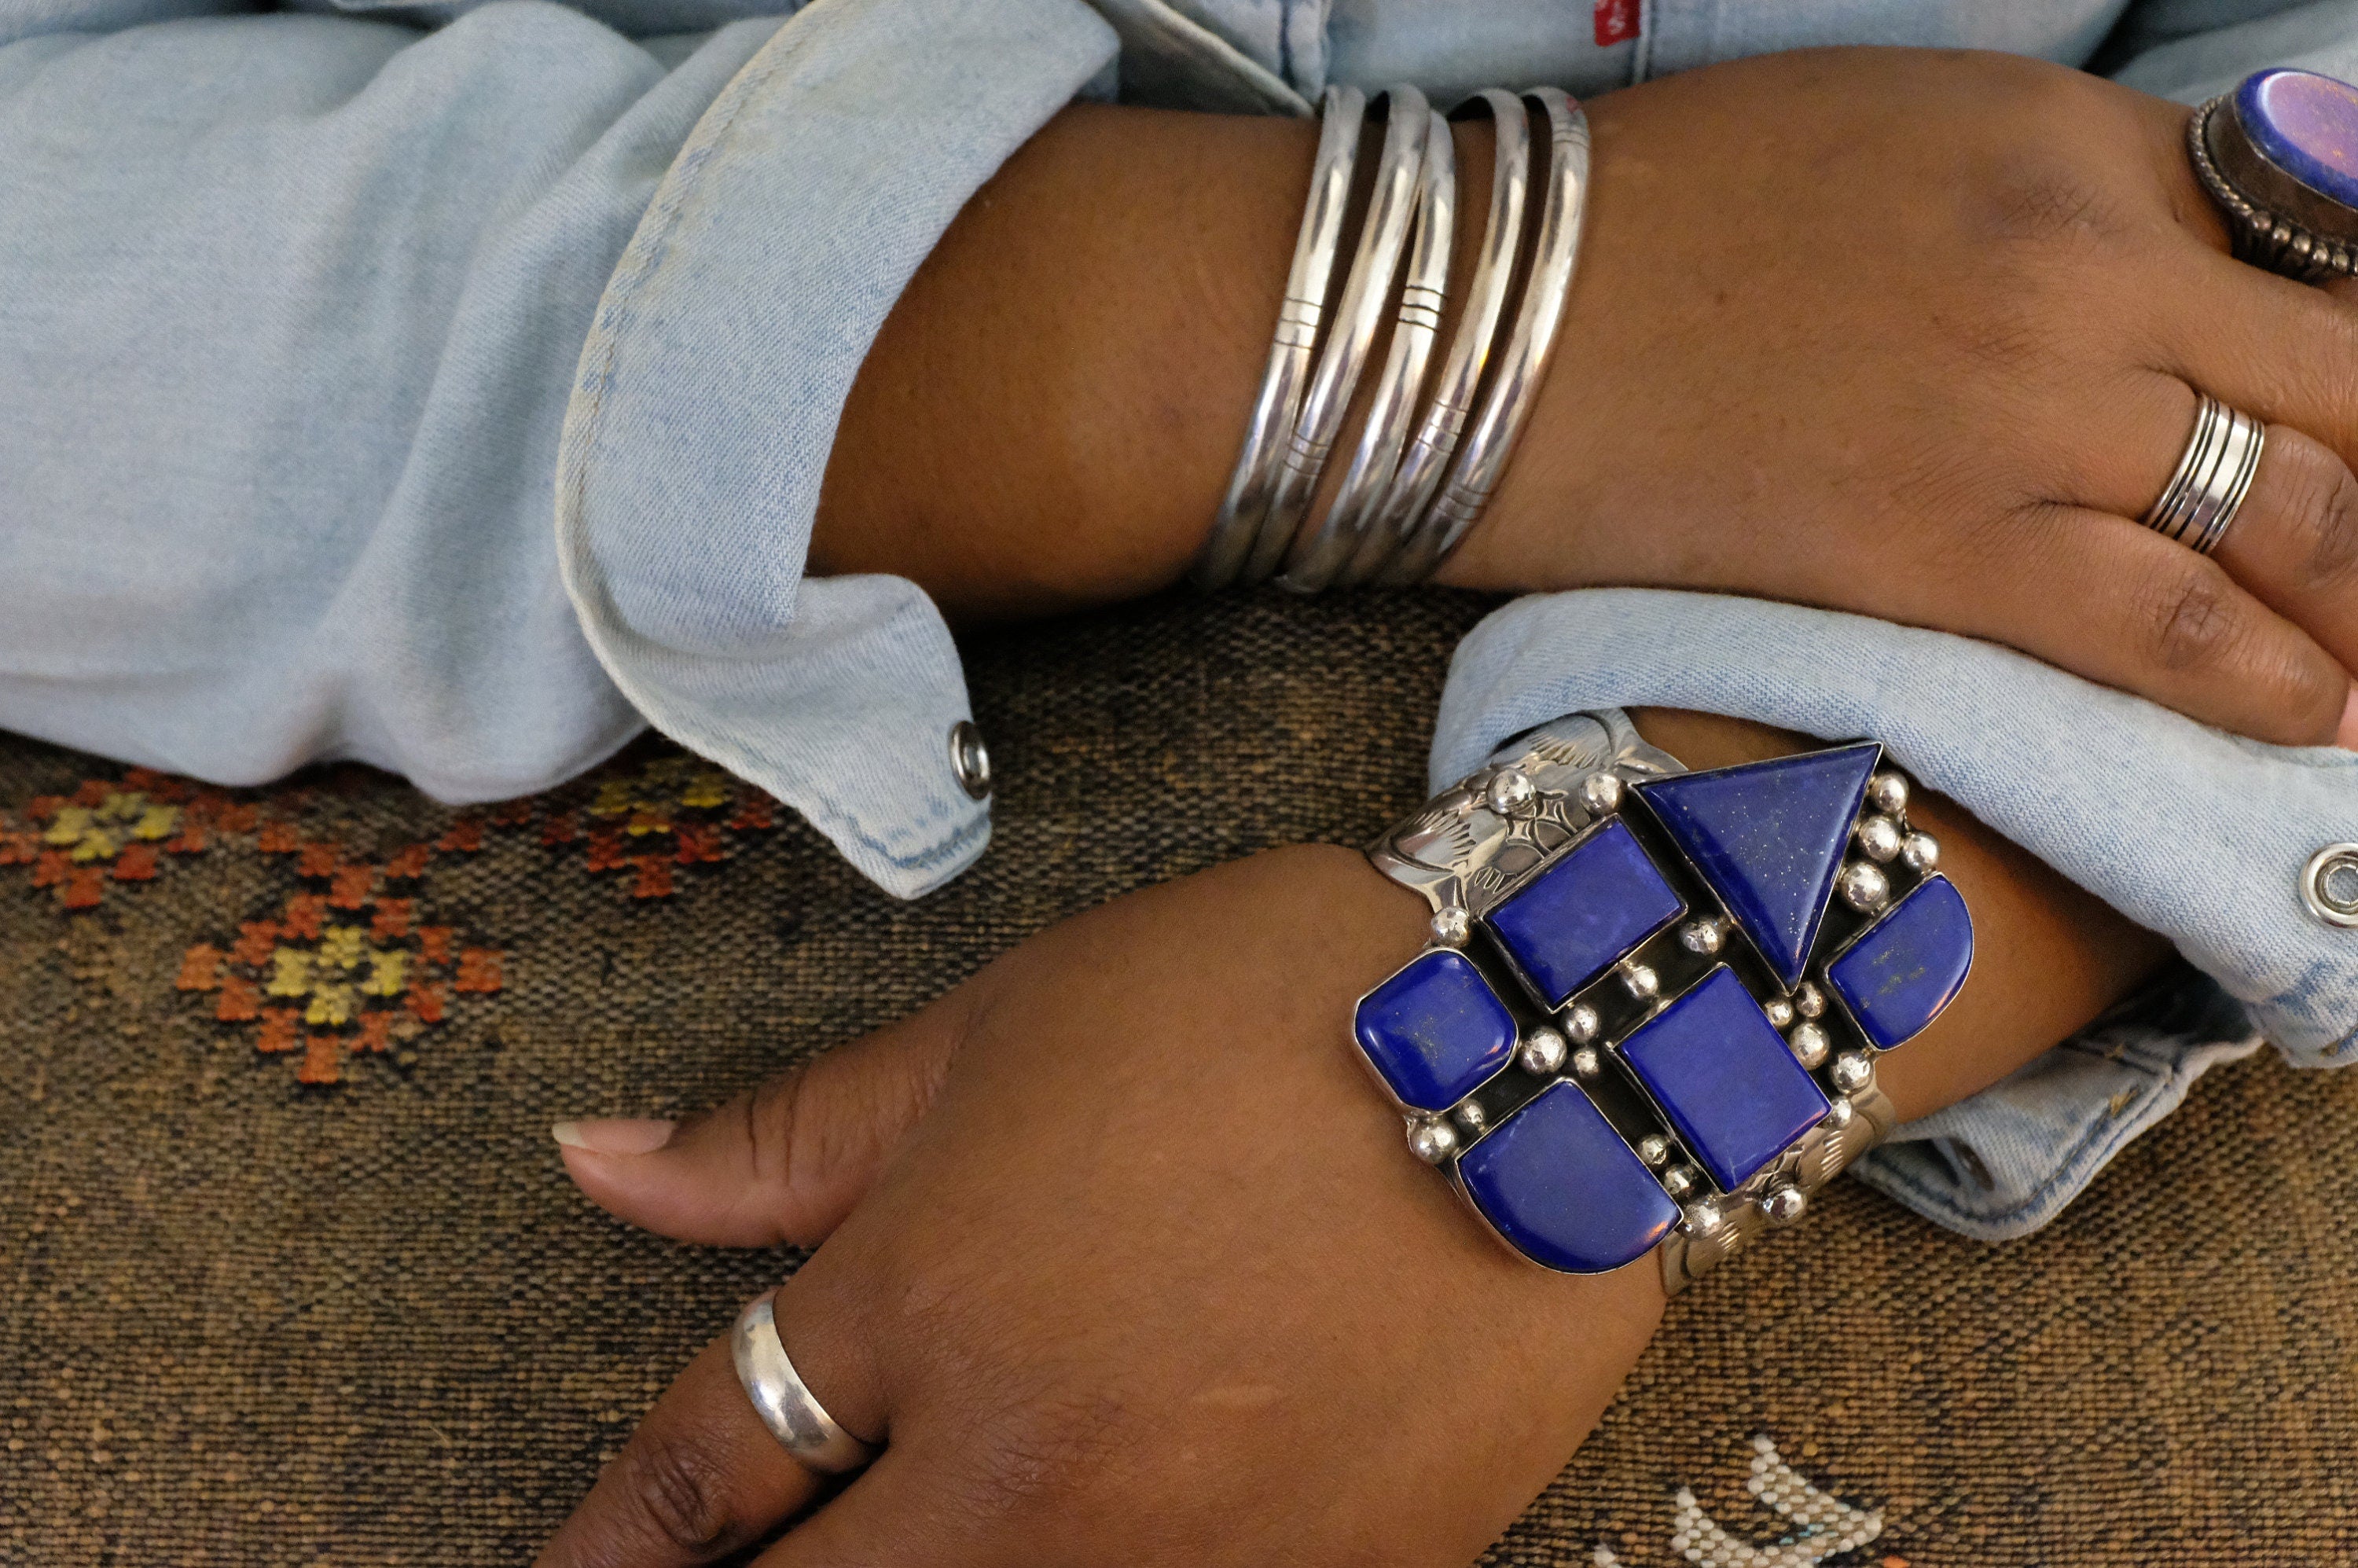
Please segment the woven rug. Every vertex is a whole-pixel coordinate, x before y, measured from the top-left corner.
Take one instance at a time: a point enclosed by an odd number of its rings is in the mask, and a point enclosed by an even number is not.
[[[654,743],[544,799],[453,812],[363,769],[330,770],[265,792],[215,792],[24,741],[0,740],[0,1561],[11,1564],[512,1564],[528,1558],[688,1355],[791,1258],[686,1249],[631,1231],[591,1209],[565,1182],[546,1130],[561,1116],[686,1111],[911,1009],[1043,925],[1122,891],[1288,839],[1360,841],[1420,795],[1426,731],[1449,647],[1486,606],[1469,598],[1293,601],[1277,598],[1184,600],[978,639],[968,649],[976,705],[1000,769],[994,849],[977,871],[915,905],[875,894],[801,824],[730,778]],[[1763,1247],[1681,1300],[1595,1438],[1491,1555],[1496,1563],[1810,1563],[1832,1530],[1776,1550],[1814,1519],[1874,1538],[1835,1563],[1907,1565],[2320,1563],[2358,1558],[2347,1456],[2358,1444],[2358,1075],[2299,1076],[2259,1059],[2216,1074],[2046,1233],[2003,1248],[1957,1240],[1847,1183],[1819,1206],[1803,1241]]]

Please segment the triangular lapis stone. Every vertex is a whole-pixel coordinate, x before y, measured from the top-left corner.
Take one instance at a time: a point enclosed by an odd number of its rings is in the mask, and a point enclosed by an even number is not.
[[[1833,750],[1650,781],[1638,792],[1681,849],[1693,860],[1786,986],[1798,985],[1815,940],[1869,778],[1880,760],[1880,744],[1866,742]]]

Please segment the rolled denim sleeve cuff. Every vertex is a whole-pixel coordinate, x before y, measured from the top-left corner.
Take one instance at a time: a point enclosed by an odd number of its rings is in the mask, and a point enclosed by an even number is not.
[[[1459,647],[1445,688],[1431,762],[1434,785],[1464,774],[1503,739],[1561,713],[1605,706],[1663,705],[1754,719],[1832,740],[1874,735],[1900,764],[2135,922],[2162,934],[2217,989],[2212,1011],[2124,1011],[2068,1047],[1901,1136],[1917,1141],[1877,1152],[1867,1179],[1943,1224],[1981,1236],[2017,1234],[2050,1218],[2129,1138],[2175,1105],[2193,1076],[2265,1036],[2299,1065],[2341,1065],[2358,1054],[2358,932],[2331,927],[2306,914],[2299,891],[2307,861],[2323,845],[2358,836],[2358,755],[2331,748],[2280,748],[2234,737],[1989,643],[1836,613],[1752,600],[1656,590],[1598,589],[1523,599],[1486,619]],[[1974,1151],[1988,1182],[1940,1151],[1942,1139]]]
[[[883,576],[804,579],[822,475],[857,368],[908,279],[972,192],[1114,56],[1114,33],[1080,0],[833,0],[791,17],[716,99],[672,164],[603,294],[579,364],[557,459],[557,533],[563,578],[590,645],[616,685],[659,730],[769,790],[803,814],[867,875],[896,896],[915,897],[957,874],[988,842],[988,811],[959,785],[947,738],[968,707],[958,657],[943,620],[915,584]]]

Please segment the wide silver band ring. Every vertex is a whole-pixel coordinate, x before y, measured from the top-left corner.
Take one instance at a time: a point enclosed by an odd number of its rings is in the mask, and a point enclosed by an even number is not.
[[[2141,521],[2147,526],[2201,554],[2209,555],[2220,545],[2249,492],[2265,446],[2265,427],[2258,420],[2206,395],[2200,395],[2193,429],[2169,483]]]
[[[774,1287],[749,1303],[739,1314],[731,1335],[732,1357],[738,1377],[763,1423],[794,1459],[813,1471],[830,1476],[862,1469],[875,1459],[878,1451],[846,1431],[820,1405],[794,1367],[776,1329],[773,1307],[778,1291]]]

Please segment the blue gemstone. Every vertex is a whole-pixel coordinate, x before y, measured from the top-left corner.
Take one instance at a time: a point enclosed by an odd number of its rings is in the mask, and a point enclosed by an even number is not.
[[[1505,1065],[1518,1043],[1514,1020],[1481,975],[1465,957],[1454,951],[1430,951],[1411,961],[1359,1001],[1354,1030],[1361,1049],[1403,1104],[1425,1111],[1441,1111],[1454,1105]]]
[[[2247,77],[2234,95],[2235,119],[2256,151],[2271,164],[2311,189],[2346,206],[2358,207],[2358,88],[2326,76],[2301,70],[2270,70]]]
[[[1827,967],[1828,982],[1868,1039],[1878,1048],[1888,1049],[1903,1043],[1925,1028],[1954,998],[1970,970],[1974,942],[1972,921],[1963,899],[1948,879],[1935,876],[1925,881]]]
[[[1831,1103],[1809,1073],[1801,1066],[1743,983],[1724,964],[1624,1040],[1618,1052],[1722,1190],[1731,1192],[1772,1160],[1827,1113]]]
[[[1679,1218],[1679,1208],[1582,1091],[1570,1082],[1557,1081],[1505,1119],[1462,1155],[1457,1169],[1477,1207],[1503,1237],[1528,1257],[1551,1269],[1585,1274],[1613,1270],[1646,1254]]]
[[[1625,825],[1616,819],[1576,843],[1487,917],[1495,935],[1548,1005],[1557,1007],[1682,913],[1685,906]]]
[[[1693,860],[1762,955],[1789,988],[1799,983],[1818,932],[1869,776],[1880,759],[1880,746],[1869,743],[1651,781],[1637,791],[1683,852]]]

